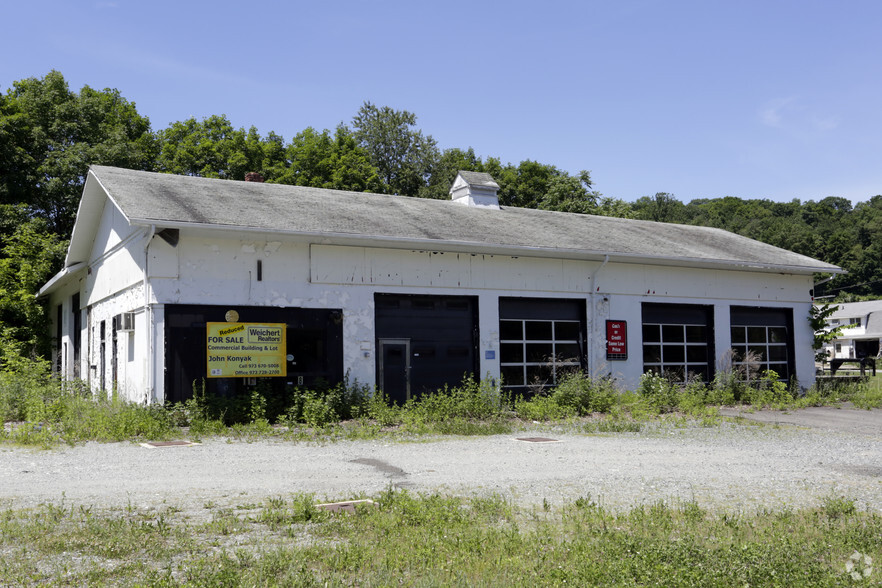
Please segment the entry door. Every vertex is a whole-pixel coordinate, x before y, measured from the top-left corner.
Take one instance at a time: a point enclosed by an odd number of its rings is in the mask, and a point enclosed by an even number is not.
[[[410,339],[379,339],[380,364],[379,369],[380,388],[391,401],[401,406],[410,398],[411,388],[410,375],[411,371],[410,358]]]

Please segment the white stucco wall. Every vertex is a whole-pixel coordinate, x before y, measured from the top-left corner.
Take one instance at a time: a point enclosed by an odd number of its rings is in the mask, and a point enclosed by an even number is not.
[[[480,374],[499,374],[498,297],[519,296],[584,299],[587,306],[590,357],[589,364],[595,374],[613,374],[625,387],[634,388],[642,371],[641,303],[648,302],[713,305],[717,356],[729,347],[729,308],[734,305],[793,309],[797,378],[808,386],[815,375],[810,349],[812,335],[805,318],[810,304],[811,277],[755,272],[696,269],[585,261],[316,244],[294,240],[282,241],[272,237],[220,238],[182,233],[176,249],[155,237],[149,247],[151,269],[150,298],[153,303],[264,306],[344,309],[344,362],[352,377],[371,385],[375,383],[374,293],[469,295],[479,298]],[[605,361],[605,320],[627,321],[629,357],[626,361]],[[257,281],[257,260],[262,262],[262,281]],[[486,351],[495,351],[493,359],[486,358]],[[163,385],[157,370],[156,386]]]

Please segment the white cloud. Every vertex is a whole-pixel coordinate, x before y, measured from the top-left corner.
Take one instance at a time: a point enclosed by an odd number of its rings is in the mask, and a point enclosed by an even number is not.
[[[788,98],[781,98],[770,101],[763,106],[759,113],[761,122],[765,125],[775,128],[782,128],[785,111],[790,110],[796,100],[793,96]]]
[[[759,119],[763,125],[773,128],[786,130],[796,136],[806,137],[835,130],[839,126],[840,120],[839,115],[820,114],[797,97],[789,97],[770,100],[758,111]]]

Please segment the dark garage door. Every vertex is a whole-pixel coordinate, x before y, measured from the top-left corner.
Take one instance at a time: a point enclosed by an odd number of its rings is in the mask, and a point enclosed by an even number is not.
[[[447,296],[425,296],[386,294],[375,294],[377,345],[377,369],[378,385],[394,402],[403,403],[409,397],[413,397],[442,388],[445,384],[456,385],[467,375],[477,372],[477,299],[473,297]]]
[[[206,322],[224,322],[227,310],[237,310],[240,322],[270,322],[287,324],[287,352],[290,359],[287,366],[287,377],[264,378],[274,390],[283,390],[291,385],[313,388],[336,384],[343,380],[342,310],[338,309],[324,309],[191,305],[165,305],[165,362],[166,368],[165,387],[166,401],[179,402],[192,397],[194,384],[199,387],[204,378],[208,395],[233,396],[247,391],[248,386],[246,378],[206,378]]]

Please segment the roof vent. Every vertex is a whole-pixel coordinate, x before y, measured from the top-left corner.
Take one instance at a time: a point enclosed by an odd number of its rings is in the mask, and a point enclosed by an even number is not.
[[[485,208],[500,209],[497,193],[499,187],[490,174],[481,172],[459,171],[450,189],[451,201],[464,205]]]

